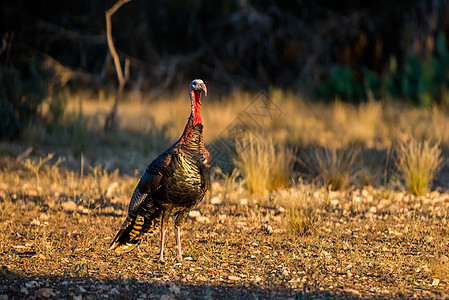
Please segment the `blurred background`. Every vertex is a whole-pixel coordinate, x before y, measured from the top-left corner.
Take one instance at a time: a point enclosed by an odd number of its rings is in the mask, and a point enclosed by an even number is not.
[[[257,90],[278,87],[299,91],[311,97],[332,100],[336,97],[355,102],[366,99],[370,93],[376,98],[388,95],[407,99],[419,105],[429,105],[434,101],[445,105],[447,101],[446,90],[448,85],[449,57],[447,51],[447,37],[449,33],[449,3],[444,0],[363,1],[349,0],[335,2],[330,0],[264,1],[199,1],[195,0],[153,1],[134,0],[121,7],[112,18],[113,38],[120,57],[130,59],[130,80],[125,88],[143,91],[174,89],[197,77],[207,78],[209,84],[228,92],[234,89]],[[16,0],[2,3],[0,22],[2,34],[2,44],[0,60],[2,69],[15,68],[22,71],[31,65],[42,62],[61,78],[62,84],[69,84],[72,88],[97,89],[116,82],[115,72],[106,41],[104,14],[116,1],[38,1]]]

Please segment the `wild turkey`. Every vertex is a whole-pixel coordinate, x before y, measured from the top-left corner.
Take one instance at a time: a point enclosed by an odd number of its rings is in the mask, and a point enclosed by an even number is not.
[[[126,252],[132,250],[140,241],[145,234],[153,233],[157,226],[161,226],[160,254],[159,261],[164,263],[164,246],[166,229],[165,227],[170,217],[176,216],[175,220],[177,255],[178,260],[182,261],[181,242],[181,228],[190,210],[202,200],[210,186],[210,154],[204,146],[203,137],[203,127],[200,112],[202,105],[200,98],[202,90],[207,96],[207,89],[203,81],[198,78],[191,82],[189,90],[191,105],[191,113],[183,133],[179,140],[150,163],[141,178],[131,198],[127,217],[108,249],[120,252]]]

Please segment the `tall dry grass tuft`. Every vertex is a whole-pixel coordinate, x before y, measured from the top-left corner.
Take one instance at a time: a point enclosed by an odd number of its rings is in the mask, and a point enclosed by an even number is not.
[[[287,229],[290,234],[294,236],[298,236],[302,237],[314,233],[316,230],[320,220],[320,216],[314,208],[310,206],[293,206],[288,208],[287,213]]]
[[[286,187],[290,184],[294,160],[293,151],[285,146],[280,144],[275,144],[271,138],[266,139],[249,134],[248,138],[236,141],[236,149],[237,155],[234,161],[236,166],[240,170],[246,185],[249,192],[256,195],[262,195],[268,191]]]
[[[307,236],[313,234],[317,230],[321,220],[320,210],[321,210],[324,202],[314,198],[312,191],[316,191],[316,187],[300,184],[285,190],[280,190],[274,193],[272,199],[273,197],[274,202],[286,208],[286,217],[284,221],[287,233],[294,238]]]
[[[408,190],[415,195],[423,195],[429,191],[429,185],[432,181],[437,171],[442,167],[443,161],[441,154],[441,150],[439,147],[439,142],[433,144],[428,140],[421,142],[412,137],[409,141],[399,143],[397,151],[397,166],[403,177]]]
[[[339,129],[334,133],[342,145],[349,143],[365,143],[371,146],[373,145],[381,123],[382,111],[382,105],[380,102],[372,101],[355,106],[337,101],[333,107],[333,120],[340,126],[333,126],[333,128]]]
[[[354,147],[348,147],[346,148],[338,148],[315,149],[315,151],[310,154],[303,153],[303,159],[300,159],[301,164],[309,171],[314,178],[322,183],[326,188],[330,188],[332,190],[342,190],[349,186],[353,181],[357,172],[355,166],[359,153],[359,149]]]

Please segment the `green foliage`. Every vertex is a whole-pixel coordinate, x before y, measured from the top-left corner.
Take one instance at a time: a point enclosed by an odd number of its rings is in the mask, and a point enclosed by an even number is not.
[[[449,106],[449,95],[446,93],[449,88],[449,55],[444,34],[440,33],[436,39],[435,52],[432,58],[426,61],[414,55],[408,55],[401,69],[398,68],[398,63],[395,57],[390,57],[390,67],[389,74],[383,77],[365,68],[361,69],[360,76],[356,76],[356,71],[350,67],[337,65],[332,68],[328,79],[317,87],[317,94],[322,98],[326,99],[359,100],[369,98],[377,98],[390,95],[396,98],[406,99],[417,105],[424,107],[429,107],[435,102],[445,106]],[[355,77],[361,77],[357,81]]]
[[[328,80],[322,84],[318,86],[317,92],[320,97],[328,99],[333,99],[338,97],[344,100],[360,99],[363,95],[364,91],[360,83],[357,82],[354,78],[354,72],[350,67],[346,66],[340,66],[339,65],[332,67],[330,72],[330,76]]]
[[[419,60],[416,56],[408,56],[404,68],[403,72],[399,72],[393,69],[391,74],[385,79],[386,89],[392,96],[409,99],[415,104],[425,107],[430,107],[433,101],[446,106],[449,104],[449,98],[446,91],[449,86],[449,56],[446,44],[446,40],[443,34],[439,34],[436,41],[436,51],[435,56],[428,61]]]
[[[0,139],[9,139],[17,136],[28,122],[34,121],[38,114],[38,108],[48,93],[48,82],[52,74],[45,69],[41,61],[34,58],[27,67],[20,69],[13,67],[9,67],[0,69],[0,115],[1,119],[0,126]]]

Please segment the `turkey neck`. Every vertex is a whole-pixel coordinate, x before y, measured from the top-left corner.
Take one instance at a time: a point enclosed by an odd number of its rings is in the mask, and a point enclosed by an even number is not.
[[[193,90],[190,92],[191,106],[191,116],[193,119],[193,125],[202,124],[202,122],[200,112],[202,105],[200,98],[201,96],[201,90]]]
[[[200,111],[202,104],[200,100],[201,92],[200,90],[190,90],[191,108],[191,114],[189,118],[183,133],[179,141],[183,149],[190,151],[195,151],[200,150],[201,154],[204,148],[203,135],[203,126],[201,118]]]

